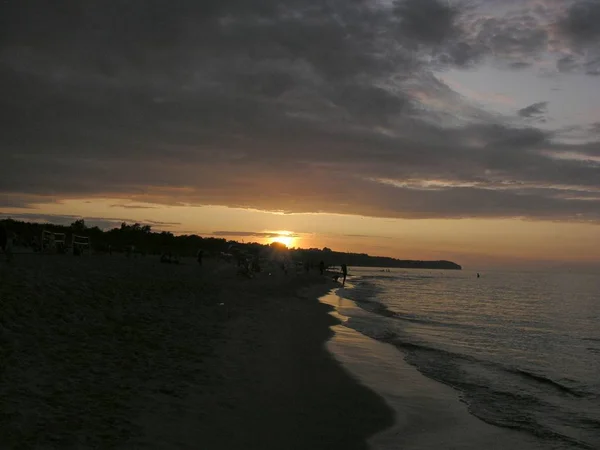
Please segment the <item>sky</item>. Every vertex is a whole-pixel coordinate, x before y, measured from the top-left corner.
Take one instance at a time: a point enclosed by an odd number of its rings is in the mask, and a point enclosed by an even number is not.
[[[0,140],[0,215],[26,220],[69,223],[79,217],[104,228],[135,221],[178,234],[193,233],[260,242],[279,240],[298,247],[323,247],[410,259],[449,259],[470,267],[567,263],[600,263],[600,26],[600,0],[177,0],[80,1],[5,0],[0,3],[0,108],[5,112]]]

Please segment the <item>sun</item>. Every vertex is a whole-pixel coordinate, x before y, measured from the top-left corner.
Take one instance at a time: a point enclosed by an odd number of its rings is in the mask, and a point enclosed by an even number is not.
[[[288,232],[277,232],[281,234],[271,237],[270,242],[270,243],[277,242],[285,245],[286,247],[291,248],[293,247],[296,241],[296,238]]]

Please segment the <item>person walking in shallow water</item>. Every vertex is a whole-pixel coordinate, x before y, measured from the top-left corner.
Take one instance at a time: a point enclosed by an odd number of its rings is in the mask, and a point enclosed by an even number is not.
[[[342,286],[345,286],[345,283],[347,275],[347,266],[345,263],[341,265],[342,274],[343,278]]]

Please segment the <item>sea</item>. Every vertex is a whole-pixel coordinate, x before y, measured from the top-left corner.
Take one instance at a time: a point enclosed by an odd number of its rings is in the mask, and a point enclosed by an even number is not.
[[[369,337],[395,346],[405,360],[425,376],[452,387],[471,414],[489,424],[525,432],[541,442],[544,449],[600,449],[600,274],[573,272],[496,271],[483,272],[478,279],[476,272],[363,268],[351,268],[347,286],[336,293],[361,307],[342,311],[346,318],[345,325]]]

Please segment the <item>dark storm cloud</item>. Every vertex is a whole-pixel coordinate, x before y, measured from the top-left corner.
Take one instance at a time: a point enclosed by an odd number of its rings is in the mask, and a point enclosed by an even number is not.
[[[433,67],[439,68],[456,66],[462,68],[471,66],[483,59],[487,50],[470,31],[472,23],[465,19],[470,9],[466,1],[460,1],[450,2],[442,0],[395,0],[391,24],[394,34],[402,46],[413,51],[413,58],[425,60]]]
[[[554,134],[527,126],[515,127],[469,103],[434,76],[433,69],[470,66],[493,55],[516,68],[530,64],[547,44],[547,32],[528,11],[494,21],[477,15],[465,3],[451,8],[446,1],[398,1],[390,8],[362,0],[322,2],[317,0],[176,2],[46,2],[30,1],[4,2],[0,8],[0,108],[9,112],[0,140],[0,193],[12,197],[3,207],[36,203],[29,199],[107,197],[124,199],[119,205],[126,208],[129,200],[165,204],[210,204],[294,212],[334,212],[391,217],[426,217],[517,216],[598,220],[598,201],[568,199],[590,197],[600,188],[598,165],[592,161],[563,156],[571,154],[595,154],[594,143],[578,146],[561,144]],[[532,105],[521,110],[523,120],[539,115],[543,105]]]
[[[476,19],[474,22],[477,32],[476,36],[477,42],[496,58],[505,59],[518,68],[526,65],[541,52],[547,48],[548,34],[539,19],[526,11],[522,14],[510,15],[505,17]]]
[[[600,21],[600,3],[596,0],[582,0],[576,2],[570,6],[565,17],[563,17],[559,23],[560,28],[576,45],[586,46],[590,44],[597,45],[600,41],[600,28],[597,26]]]
[[[544,114],[547,110],[548,102],[537,102],[519,110],[518,113],[520,117],[530,118],[536,116],[540,116]]]
[[[597,76],[600,72],[600,33],[597,24],[600,19],[600,2],[593,0],[576,0],[565,3],[565,8],[554,24],[554,30],[556,38],[553,46],[564,54],[557,62],[557,69],[561,72],[578,72],[593,76]]]
[[[459,38],[463,48],[469,49],[469,56],[462,56],[468,61],[478,61],[484,58],[492,58],[497,65],[517,70],[534,66],[538,63],[554,55],[557,69],[562,72],[579,72],[594,76],[600,73],[600,33],[595,25],[600,17],[600,2],[593,0],[524,0],[512,3],[519,8],[511,8],[509,12],[503,15],[476,14],[461,14],[458,19],[458,28],[463,31]],[[511,2],[495,2],[491,0],[475,2],[480,5],[511,5]]]
[[[460,33],[456,24],[459,12],[457,8],[451,6],[450,2],[445,2],[437,0],[399,0],[395,2],[394,13],[399,20],[398,29],[399,33],[412,39],[419,43],[432,44],[441,44],[448,39],[454,37]]]

